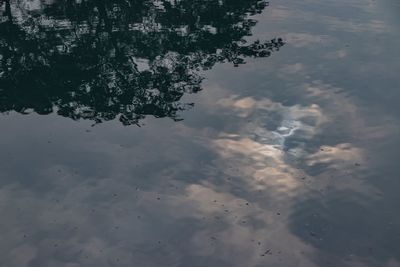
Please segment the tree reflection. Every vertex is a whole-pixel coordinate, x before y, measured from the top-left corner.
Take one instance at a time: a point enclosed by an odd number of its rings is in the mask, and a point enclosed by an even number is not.
[[[231,62],[236,66],[244,64],[247,57],[267,57],[284,44],[281,39],[259,42],[248,43],[242,38],[251,35],[251,29],[257,22],[248,16],[262,12],[268,3],[257,0],[183,0],[179,1],[125,0],[34,0],[0,1],[3,12],[0,23],[0,112],[13,111],[24,113],[32,111],[41,114],[55,113],[74,119],[89,119],[98,122],[118,118],[125,125],[136,124],[147,115],[158,117],[169,117],[179,121],[178,112],[190,105],[178,102],[184,93],[197,93],[201,88],[202,77],[199,71],[209,69],[219,62]]]

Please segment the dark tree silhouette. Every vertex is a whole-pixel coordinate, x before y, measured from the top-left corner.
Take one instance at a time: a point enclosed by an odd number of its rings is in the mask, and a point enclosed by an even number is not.
[[[118,118],[124,125],[136,124],[147,115],[158,117],[169,117],[179,121],[178,111],[192,105],[178,102],[183,94],[199,92],[202,79],[199,71],[209,69],[219,62],[231,62],[236,66],[244,64],[246,57],[267,57],[284,44],[280,38],[264,42],[257,41],[249,44],[242,38],[251,35],[251,29],[256,23],[250,16],[261,12],[267,5],[265,1],[251,0],[183,0],[179,1],[123,0],[92,0],[80,1],[58,0],[49,1],[35,0],[23,0],[15,1],[5,0],[1,5],[4,12],[0,22],[0,112],[16,111],[22,113],[33,111],[42,114],[56,112],[60,115],[76,119],[89,119],[98,122]],[[27,3],[36,4],[36,7],[27,7]]]

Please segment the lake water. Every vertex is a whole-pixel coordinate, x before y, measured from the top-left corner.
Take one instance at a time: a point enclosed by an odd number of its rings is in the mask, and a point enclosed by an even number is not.
[[[303,0],[285,0],[265,2],[256,0],[108,0],[0,0],[0,267],[154,266],[227,267],[395,267],[400,266],[400,151],[400,2],[396,0]]]

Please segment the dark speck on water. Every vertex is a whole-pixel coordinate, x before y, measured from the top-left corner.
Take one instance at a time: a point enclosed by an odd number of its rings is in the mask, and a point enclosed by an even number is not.
[[[309,235],[315,237],[316,235],[316,233],[312,232],[308,233],[311,234]]]
[[[271,254],[272,254],[271,251],[271,249],[266,250],[262,255],[261,253],[261,256],[265,256]]]

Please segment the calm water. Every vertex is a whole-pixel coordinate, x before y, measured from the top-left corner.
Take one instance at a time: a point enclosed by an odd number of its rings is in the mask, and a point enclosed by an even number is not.
[[[396,0],[285,0],[265,2],[256,0],[182,0],[178,1],[126,0],[0,0],[0,267],[17,267],[140,266],[247,267],[396,267],[400,266],[400,166],[398,162],[400,155],[400,2]]]

